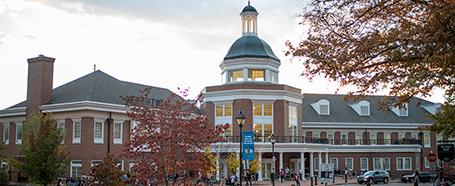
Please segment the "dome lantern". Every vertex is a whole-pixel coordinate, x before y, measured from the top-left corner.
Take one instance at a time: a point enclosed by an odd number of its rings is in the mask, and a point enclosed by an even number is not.
[[[257,35],[257,17],[258,13],[256,9],[252,6],[251,6],[249,1],[248,0],[248,5],[244,7],[241,13],[240,14],[242,21],[242,34],[243,36],[248,35]]]

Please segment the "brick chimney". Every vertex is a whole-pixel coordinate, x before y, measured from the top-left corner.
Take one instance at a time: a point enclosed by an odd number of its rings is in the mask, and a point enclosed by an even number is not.
[[[28,71],[27,94],[26,112],[27,118],[31,114],[35,114],[40,113],[40,106],[50,102],[52,98],[53,78],[53,65],[56,58],[47,57],[43,55],[39,55],[38,57],[28,59]]]

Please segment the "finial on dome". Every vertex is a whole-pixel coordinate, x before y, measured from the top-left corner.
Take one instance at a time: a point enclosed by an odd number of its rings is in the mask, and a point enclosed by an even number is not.
[[[248,5],[250,5],[250,0],[248,0]]]

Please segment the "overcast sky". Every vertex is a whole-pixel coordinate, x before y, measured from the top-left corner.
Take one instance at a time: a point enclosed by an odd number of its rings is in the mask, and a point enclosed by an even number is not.
[[[92,72],[94,63],[99,69],[121,80],[161,87],[176,91],[178,87],[190,87],[190,95],[195,96],[206,86],[221,84],[221,72],[219,65],[233,42],[241,36],[240,12],[247,3],[247,0],[89,0],[82,1],[64,0],[38,0],[34,1],[14,0],[0,0],[0,84],[1,90],[0,109],[8,107],[26,99],[27,59],[41,54],[56,58],[54,66],[54,88]],[[284,56],[285,41],[290,40],[296,42],[304,37],[305,29],[299,23],[298,15],[306,5],[304,0],[252,0],[252,5],[259,11],[258,24],[258,36],[268,42],[281,61],[279,79],[281,83],[301,88],[304,93],[334,93],[339,88],[337,82],[329,82],[322,78],[315,79],[311,82],[300,75],[304,66],[297,60],[292,60]],[[425,99],[439,102],[443,102],[442,91],[436,91],[433,96]],[[351,89],[347,87],[337,92],[344,93]]]

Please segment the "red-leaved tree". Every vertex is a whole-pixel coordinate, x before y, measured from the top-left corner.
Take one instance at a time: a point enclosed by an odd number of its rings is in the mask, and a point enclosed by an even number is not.
[[[198,114],[196,105],[183,99],[176,94],[172,94],[157,106],[153,106],[149,104],[150,96],[150,91],[147,89],[141,92],[141,96],[137,97],[130,96],[124,98],[129,111],[127,113],[131,120],[138,124],[132,126],[131,139],[127,149],[126,155],[135,161],[132,171],[132,177],[136,180],[142,182],[151,182],[158,185],[177,184],[189,184],[202,177],[206,176],[208,171],[214,166],[208,157],[204,155],[204,150],[212,144],[220,140],[219,135],[223,129],[213,127],[208,125],[205,117]],[[187,95],[186,90],[181,92],[182,95]]]

